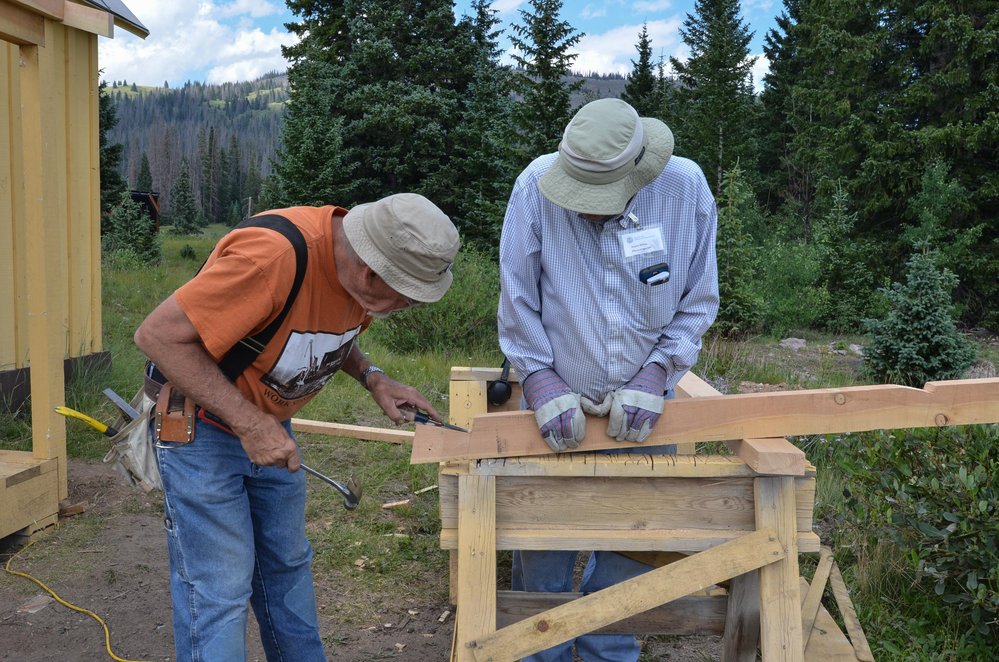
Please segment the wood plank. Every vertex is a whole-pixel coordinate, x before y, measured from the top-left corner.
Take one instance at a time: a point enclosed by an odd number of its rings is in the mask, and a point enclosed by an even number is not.
[[[451,368],[450,375],[450,381],[496,381],[501,375],[502,370],[498,367],[468,367],[456,366]],[[515,383],[519,383],[519,377],[515,368],[511,367],[509,373],[508,380],[511,384]]]
[[[857,658],[861,662],[874,662],[874,658],[860,622],[850,598],[848,589],[839,568],[834,559],[831,567],[829,581],[840,613]]]
[[[517,659],[698,591],[729,578],[773,563],[783,558],[784,551],[773,530],[768,529],[751,533],[712,549],[572,601],[492,633],[467,641],[459,641],[459,653],[470,651],[477,662]]]
[[[43,166],[45,155],[51,153],[52,147],[42,125],[43,109],[41,83],[40,49],[36,46],[21,46],[20,53],[21,144],[23,171],[23,191],[26,237],[28,319],[33,455],[39,459],[59,458],[60,473],[58,493],[54,495],[55,503],[68,496],[65,467],[66,453],[66,421],[53,410],[64,401],[65,393],[63,362],[65,354],[65,339],[63,331],[64,299],[58,299],[59,283],[55,282],[50,259],[55,234],[61,229],[58,219],[49,218],[44,204],[43,183],[46,173]]]
[[[999,378],[927,383],[923,389],[892,385],[880,385],[678,399],[665,402],[663,415],[646,444],[739,439],[864,431],[878,429],[933,427],[999,422]],[[412,463],[552,454],[541,438],[532,411],[518,411],[476,415],[469,434],[435,428],[418,429],[415,436]],[[587,435],[577,452],[639,445],[632,442],[620,442],[606,435],[604,424],[587,425]]]
[[[93,226],[100,220],[91,216],[90,197],[92,189],[98,185],[99,171],[91,171],[91,118],[98,108],[90,106],[97,100],[90,90],[91,77],[90,42],[98,38],[86,32],[62,29],[66,50],[65,65],[67,69],[65,104],[60,110],[66,122],[66,151],[63,171],[66,182],[66,207],[63,214],[66,219],[67,253],[68,310],[67,345],[70,356],[86,355],[99,349],[95,346],[94,337],[100,335],[100,327],[95,327],[92,315],[92,274],[101,267],[92,263],[93,255],[91,242]]]
[[[113,39],[114,33],[114,16],[110,13],[88,6],[77,4],[70,0],[66,0],[65,3],[62,23],[68,27]]]
[[[45,46],[45,21],[44,17],[23,7],[8,3],[0,3],[0,40],[24,46],[29,45]]]
[[[622,633],[676,635],[719,635],[723,631],[728,600],[727,596],[703,596],[684,597],[598,629],[597,633]],[[533,593],[521,591],[498,591],[497,627],[502,628],[550,609],[583,597],[582,593],[573,592],[559,593]]]
[[[806,458],[805,453],[783,437],[771,437],[769,438],[750,438],[726,442],[730,451],[744,462],[756,473],[764,475],[806,475]]]
[[[470,464],[468,472],[479,475],[515,476],[586,477],[609,477],[616,476],[636,478],[649,477],[688,477],[695,478],[718,477],[751,477],[756,473],[736,457],[715,455],[709,456],[629,454],[610,455],[590,453],[571,453],[545,456],[490,459],[482,459]]]
[[[683,529],[637,531],[633,532],[618,530],[555,531],[513,529],[498,529],[496,540],[497,550],[538,549],[620,551],[634,551],[638,552],[655,551],[692,553],[704,551],[738,538],[752,530],[710,531]],[[822,545],[816,533],[798,532],[797,545],[800,553],[817,553]],[[458,546],[458,533],[456,529],[442,529],[440,536],[441,548],[445,550],[456,550]]]
[[[64,15],[64,10],[65,0],[8,0],[44,17],[52,19],[57,21],[61,21]]]
[[[821,601],[830,572],[833,559],[831,549],[823,545],[820,551],[820,557],[811,584],[808,589],[808,593],[803,597],[802,606],[802,632],[804,646],[807,650],[808,643],[821,604]]]
[[[809,662],[858,662],[850,642],[840,630],[836,623],[825,607],[820,604],[816,616],[811,637],[804,651],[805,660]],[[803,597],[809,589],[808,582],[800,577],[800,591]]]
[[[570,531],[581,536],[592,530],[634,532],[650,530],[692,529],[710,531],[747,531],[757,529],[752,478],[653,478],[506,476],[497,479],[496,513],[498,529],[534,530],[546,533]],[[798,532],[811,532],[814,479],[791,479],[801,499],[796,498],[796,510],[791,513]],[[456,479],[452,476],[440,475],[440,516],[442,529],[455,528],[457,521]]]
[[[351,438],[363,440],[381,441],[402,444],[411,444],[414,436],[413,431],[371,427],[295,418],[291,422],[293,431]]]
[[[721,662],[755,662],[760,636],[760,612],[759,571],[752,571],[734,578],[730,581],[730,592],[722,643]]]
[[[802,626],[799,586],[798,548],[795,527],[795,509],[794,480],[789,477],[762,477],[755,479],[757,526],[774,531],[786,554],[782,561],[762,568],[759,573],[760,619],[761,625],[760,646],[764,662],[803,662]]]
[[[47,521],[58,514],[58,463],[56,459],[41,460],[31,457],[31,453],[20,451],[5,451],[0,462],[0,538],[19,531],[27,527],[36,530],[45,526]]]
[[[459,515],[458,530],[459,536],[456,628],[457,658],[459,662],[475,659],[470,655],[470,649],[462,644],[496,631],[496,555],[495,532],[495,478],[482,476],[461,476],[459,480]]]
[[[485,380],[475,381],[463,380],[457,381],[452,378],[449,387],[449,402],[448,423],[468,429],[476,416],[487,412]]]

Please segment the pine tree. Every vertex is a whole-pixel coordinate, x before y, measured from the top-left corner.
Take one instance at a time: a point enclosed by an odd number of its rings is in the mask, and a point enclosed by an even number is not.
[[[153,186],[152,176],[150,168],[148,156],[143,151],[139,173],[136,181],[135,190],[146,192],[154,191]]]
[[[801,20],[801,0],[784,0],[784,10],[776,19],[776,27],[769,30],[764,39],[764,53],[769,63],[769,70],[763,81],[763,89],[760,95],[761,109],[761,133],[759,166],[761,175],[764,201],[771,212],[783,205],[790,205],[790,212],[801,218],[803,235],[809,237],[814,191],[814,173],[802,167],[791,158],[790,147],[794,134],[794,126],[791,119],[798,110],[792,96],[792,90],[802,77],[803,64],[800,54],[799,24]]]
[[[518,66],[514,79],[514,89],[522,98],[514,109],[513,120],[518,133],[518,160],[522,166],[539,155],[556,151],[562,134],[572,115],[570,104],[571,94],[582,87],[582,80],[568,85],[564,79],[569,73],[576,56],[568,51],[583,37],[567,22],[560,19],[562,0],[530,0],[530,10],[519,10],[522,23],[513,25],[511,41],[516,48],[513,57]]]
[[[891,302],[891,311],[883,320],[868,320],[867,327],[872,339],[865,351],[865,363],[870,376],[875,380],[921,387],[927,382],[959,378],[975,357],[974,349],[957,331],[952,313],[952,293],[958,282],[953,273],[939,267],[935,261],[936,255],[923,244],[909,260],[905,284],[894,283],[891,289],[884,291]]]
[[[755,106],[750,74],[754,60],[750,58],[748,46],[752,35],[740,17],[740,4],[738,0],[696,0],[693,14],[687,14],[680,33],[691,54],[685,63],[672,56],[670,62],[679,84],[668,103],[667,123],[672,127],[683,153],[699,163],[716,190],[721,190],[723,173],[741,163],[744,172],[755,173]]]
[[[636,46],[639,58],[637,62],[632,60],[633,68],[620,98],[629,103],[643,117],[658,117],[662,111],[662,103],[661,90],[652,63],[652,46],[649,37],[646,22],[643,26]]]
[[[120,199],[121,193],[127,191],[127,184],[119,173],[123,148],[123,144],[111,143],[108,133],[119,123],[115,104],[106,89],[108,84],[102,80],[99,87],[99,106],[98,110],[99,128],[100,199],[100,205],[102,221],[101,228],[102,236],[107,230],[104,220],[113,205]]]
[[[202,225],[202,220],[198,212],[191,186],[189,170],[187,159],[183,158],[181,164],[180,173],[172,188],[172,206],[170,217],[173,223],[173,231],[178,234],[193,234],[198,233]]]
[[[131,253],[143,264],[157,264],[161,260],[162,251],[155,225],[139,204],[132,200],[128,191],[121,193],[116,205],[112,207],[108,216],[108,231],[102,239],[102,249],[107,253]]]
[[[753,291],[752,286],[759,258],[745,226],[756,224],[761,213],[753,193],[742,171],[737,166],[725,174],[718,211],[717,246],[718,278],[720,305],[713,331],[727,337],[742,338],[756,330],[762,317],[762,303]]]
[[[464,240],[489,253],[496,253],[506,201],[516,175],[509,147],[511,115],[513,106],[508,70],[499,64],[500,57],[498,19],[486,0],[474,0],[472,4],[473,17],[463,19],[460,28],[466,32],[471,50],[470,59],[474,66],[473,77],[467,93],[460,99],[462,119],[452,132],[453,154],[447,166],[428,183],[428,190],[433,192],[435,203],[455,211],[452,217]]]
[[[331,112],[336,102],[336,74],[333,67],[322,61],[305,60],[289,69],[289,79],[292,85],[292,96],[288,103],[285,117],[283,142],[285,146],[279,153],[272,184],[259,202],[267,208],[295,205],[351,204],[349,179],[352,170],[344,164],[342,140],[343,123],[339,116]]]

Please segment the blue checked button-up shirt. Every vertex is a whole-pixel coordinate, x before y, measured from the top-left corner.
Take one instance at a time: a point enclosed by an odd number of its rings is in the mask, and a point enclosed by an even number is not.
[[[498,315],[500,348],[522,377],[551,366],[574,391],[597,401],[632,378],[644,365],[655,361],[667,367],[669,389],[694,365],[701,347],[701,338],[714,320],[719,306],[715,248],[717,208],[700,168],[689,159],[673,156],[659,177],[639,191],[621,216],[601,223],[584,220],[579,214],[554,205],[543,196],[536,183],[556,159],[556,153],[537,158],[517,179],[506,211],[500,245],[501,292]],[[626,259],[617,235],[638,228],[629,215],[634,215],[641,230],[660,228],[666,250]],[[639,281],[640,269],[666,262],[672,275],[667,283],[651,286]]]

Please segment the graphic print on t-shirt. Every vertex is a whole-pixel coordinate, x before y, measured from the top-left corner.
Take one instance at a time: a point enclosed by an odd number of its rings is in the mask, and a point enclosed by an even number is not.
[[[357,327],[342,334],[305,332],[292,331],[273,368],[260,379],[285,400],[295,400],[320,390],[342,365],[351,348],[361,328]]]

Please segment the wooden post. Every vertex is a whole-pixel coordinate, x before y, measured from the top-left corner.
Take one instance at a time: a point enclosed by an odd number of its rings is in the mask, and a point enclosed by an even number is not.
[[[775,476],[754,479],[757,528],[775,530],[779,540],[785,551],[785,558],[780,562],[760,568],[760,592],[761,642],[762,658],[768,662],[803,662],[803,652],[797,539],[795,518],[796,506],[794,490],[794,478]]]
[[[46,213],[43,190],[45,154],[49,152],[48,137],[42,130],[42,114],[39,46],[20,46],[21,154],[23,161],[23,208],[25,217],[28,278],[27,287],[30,342],[29,347],[33,454],[36,459],[59,459],[59,500],[68,498],[66,466],[66,435],[65,420],[54,412],[54,407],[63,403],[65,396],[63,365],[65,346],[62,309],[55,297],[56,283],[51,282],[49,266],[52,262],[49,241],[59,224]]]
[[[456,658],[458,662],[469,662],[473,660],[472,650],[466,644],[496,630],[496,525],[495,514],[496,502],[495,477],[464,475],[458,478],[458,532],[459,536],[457,581],[456,648]]]
[[[722,640],[721,662],[755,662],[760,633],[759,571],[752,571],[733,578],[730,583],[725,628]]]

